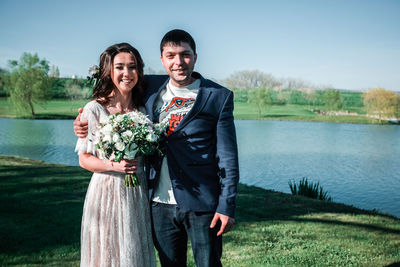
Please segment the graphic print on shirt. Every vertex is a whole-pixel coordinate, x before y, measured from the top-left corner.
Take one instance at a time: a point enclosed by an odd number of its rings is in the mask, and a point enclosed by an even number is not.
[[[195,98],[190,98],[174,97],[170,102],[166,102],[161,108],[158,112],[159,114],[159,121],[165,121],[168,119],[169,126],[167,130],[167,136],[169,136],[176,128],[185,116],[190,110],[195,102]]]

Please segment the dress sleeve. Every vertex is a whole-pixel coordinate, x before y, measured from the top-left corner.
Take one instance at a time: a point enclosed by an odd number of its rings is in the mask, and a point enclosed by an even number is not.
[[[95,135],[99,125],[99,115],[98,104],[92,101],[85,106],[81,116],[81,121],[88,121],[88,134],[86,138],[78,138],[76,145],[75,150],[78,154],[86,153],[96,155],[96,147],[94,141]]]

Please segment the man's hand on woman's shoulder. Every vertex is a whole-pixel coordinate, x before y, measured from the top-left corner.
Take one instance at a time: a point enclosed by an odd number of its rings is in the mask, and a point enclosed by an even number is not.
[[[88,134],[88,122],[83,122],[80,120],[83,109],[79,107],[78,111],[79,113],[73,123],[74,127],[74,131],[75,135],[79,138],[85,138]]]

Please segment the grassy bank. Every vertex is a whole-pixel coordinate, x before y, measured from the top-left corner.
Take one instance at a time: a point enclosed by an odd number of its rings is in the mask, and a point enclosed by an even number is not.
[[[249,104],[250,103],[235,102],[235,107],[234,113],[235,119],[252,119],[275,120],[305,121],[327,122],[344,123],[378,124],[379,120],[366,117],[362,115],[358,116],[338,115],[320,115],[315,113],[310,110],[311,108],[305,105],[293,105],[289,104],[285,105],[273,105],[263,111],[260,119],[259,117],[257,109]],[[353,112],[359,112],[361,115],[363,111],[359,108],[355,108],[350,111]],[[387,122],[383,122],[383,124],[387,124]],[[319,107],[315,107],[318,109]]]
[[[234,113],[235,119],[244,119],[255,120],[259,119],[272,120],[286,120],[307,121],[330,122],[355,123],[374,124],[380,123],[377,119],[373,119],[362,116],[324,116],[311,112],[309,106],[299,105],[274,105],[263,111],[261,118],[259,118],[257,109],[248,103],[235,102],[235,108]],[[0,98],[0,117],[38,119],[74,119],[77,114],[77,109],[84,106],[89,100],[81,100],[77,101],[65,100],[53,100],[49,101],[43,106],[35,104],[36,116],[17,114],[13,108],[11,103],[5,98]],[[364,112],[359,108],[354,108],[351,112]]]
[[[358,209],[341,204],[324,202],[243,185],[239,185],[239,191],[237,201],[237,223],[234,229],[224,236],[224,247],[223,262],[224,266],[385,266],[400,261],[400,220],[396,218]],[[0,218],[0,266],[79,266],[79,243],[81,214],[85,194],[91,174],[77,167],[49,164],[42,162],[0,155],[0,208],[2,216]],[[191,254],[189,266],[194,266]]]
[[[52,100],[47,102],[43,105],[34,104],[35,110],[36,115],[34,116],[27,114],[22,115],[17,113],[13,108],[12,103],[5,98],[0,98],[0,117],[15,118],[38,119],[71,119],[75,118],[78,113],[77,111],[79,107],[83,107],[90,100],[81,100],[77,101],[67,100]]]

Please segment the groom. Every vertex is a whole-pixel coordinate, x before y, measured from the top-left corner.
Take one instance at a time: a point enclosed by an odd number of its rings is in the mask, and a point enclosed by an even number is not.
[[[186,266],[187,242],[189,236],[197,266],[221,266],[222,244],[222,234],[230,231],[234,223],[235,201],[239,177],[238,158],[233,112],[233,92],[205,78],[193,71],[197,58],[195,42],[189,34],[182,30],[172,30],[163,37],[160,45],[161,61],[169,76],[155,75],[147,75],[147,96],[145,100],[145,106],[150,119],[156,122],[169,121],[168,137],[165,144],[166,154],[164,158],[150,158],[151,165],[148,170],[154,240],[162,266]],[[75,132],[79,131],[79,121],[75,120]]]

